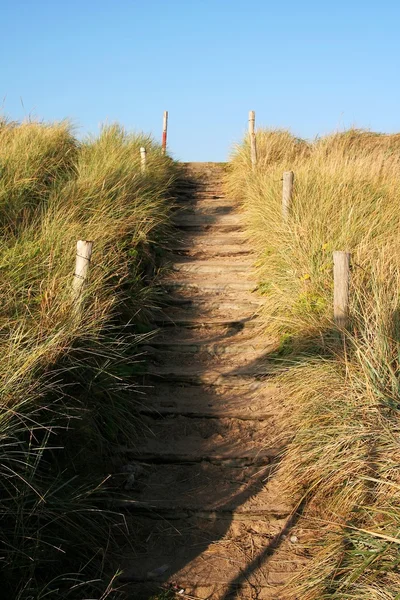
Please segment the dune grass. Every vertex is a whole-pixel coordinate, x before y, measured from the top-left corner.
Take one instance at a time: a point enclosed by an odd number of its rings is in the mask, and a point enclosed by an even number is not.
[[[286,598],[375,600],[400,598],[399,546],[400,542],[399,410],[400,406],[399,364],[400,350],[400,220],[398,208],[400,176],[400,136],[353,130],[334,134],[310,143],[294,138],[288,131],[257,131],[259,161],[255,171],[251,170],[248,140],[234,150],[226,188],[243,201],[247,223],[258,252],[259,291],[264,297],[265,328],[280,338],[280,348],[277,356],[282,372],[280,377],[293,407],[286,421],[292,437],[282,462],[288,485],[287,492],[306,499],[306,509],[302,520],[304,552],[310,557],[306,570],[299,575],[286,593]],[[339,336],[332,319],[333,294],[332,253],[335,249],[352,252],[351,323],[347,335]],[[287,170],[295,171],[294,198],[289,220],[286,224],[281,217],[282,173]]]
[[[166,235],[170,206],[169,193],[177,172],[172,159],[161,155],[160,147],[148,136],[127,134],[119,125],[104,127],[99,137],[77,142],[68,124],[12,123],[0,122],[0,220],[3,228],[0,243],[0,379],[1,401],[0,428],[0,454],[1,586],[6,598],[94,598],[117,597],[113,577],[115,566],[105,555],[118,534],[129,532],[123,518],[106,509],[102,499],[108,484],[103,481],[107,457],[116,446],[135,440],[135,407],[140,398],[135,392],[137,368],[136,347],[141,324],[156,300],[153,284],[157,277],[157,263]],[[77,239],[94,240],[90,274],[79,311],[74,308],[71,293]],[[148,167],[145,174],[140,173],[140,145],[147,148]]]

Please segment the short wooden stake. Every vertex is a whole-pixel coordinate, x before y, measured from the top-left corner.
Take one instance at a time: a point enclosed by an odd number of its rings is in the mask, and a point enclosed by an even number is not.
[[[93,241],[78,240],[77,245],[76,262],[73,283],[73,296],[75,300],[79,300],[86,279],[87,279],[93,246]]]
[[[254,169],[256,165],[257,161],[257,149],[256,145],[255,122],[255,111],[249,111],[249,120],[248,125],[250,145],[251,156],[251,160],[252,168]]]
[[[294,177],[294,171],[288,171],[283,173],[282,199],[282,213],[283,219],[286,223],[288,221],[291,207],[293,191]]]
[[[334,320],[336,325],[341,329],[345,329],[348,325],[349,309],[349,296],[350,274],[350,263],[351,255],[349,252],[341,251],[333,251],[334,273]]]
[[[141,172],[144,173],[145,173],[146,169],[146,156],[147,154],[145,146],[140,148],[141,164]]]
[[[162,154],[166,154],[167,143],[167,139],[168,119],[168,111],[164,111],[163,120],[162,144]]]

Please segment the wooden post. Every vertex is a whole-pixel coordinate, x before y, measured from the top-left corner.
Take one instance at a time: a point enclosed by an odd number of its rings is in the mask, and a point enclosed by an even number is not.
[[[334,273],[334,320],[336,325],[341,329],[346,328],[348,323],[349,309],[349,295],[350,273],[350,261],[351,255],[349,252],[341,251],[333,251]]]
[[[78,240],[77,245],[76,262],[73,283],[73,295],[75,300],[79,300],[86,278],[87,279],[93,246],[93,241]]]
[[[249,111],[249,120],[248,124],[250,145],[251,157],[252,168],[254,169],[256,165],[257,161],[256,135],[255,132],[255,111]]]
[[[294,176],[294,171],[288,171],[283,173],[282,199],[282,213],[283,219],[286,223],[289,217],[290,211],[293,192]]]
[[[145,173],[146,169],[146,154],[147,154],[145,146],[140,148],[141,164],[141,172],[144,173]]]
[[[168,111],[164,111],[163,120],[162,144],[162,154],[166,154],[167,140],[168,118]]]

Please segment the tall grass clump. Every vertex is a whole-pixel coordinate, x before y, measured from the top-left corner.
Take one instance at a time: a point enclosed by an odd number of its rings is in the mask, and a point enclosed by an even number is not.
[[[103,482],[107,459],[118,444],[134,443],[137,366],[135,355],[140,326],[155,301],[153,283],[157,281],[158,257],[168,230],[170,188],[176,176],[173,160],[161,155],[160,147],[148,136],[128,134],[118,124],[103,128],[99,137],[77,142],[67,124],[11,123],[0,123],[0,220],[3,228],[0,243],[0,454],[1,586],[6,598],[103,598],[117,595],[112,574],[117,567],[105,554],[115,538],[126,526],[121,518],[105,508],[103,498],[106,487]],[[95,242],[89,277],[78,311],[74,306],[71,291],[77,239],[89,239]],[[147,173],[141,174],[139,147],[147,146]]]
[[[307,143],[295,138],[285,131],[262,131],[257,134],[259,163],[253,172],[246,141],[234,151],[226,184],[231,194],[240,189],[248,227],[257,246],[259,290],[264,296],[265,327],[281,340],[276,356],[282,369],[280,376],[292,405],[287,424],[293,434],[282,463],[289,492],[307,500],[303,521],[305,533],[304,550],[309,556],[308,566],[287,592],[287,597],[310,599],[352,598],[360,600],[400,598],[400,582],[398,553],[400,541],[399,411],[400,407],[400,257],[399,232],[400,136],[377,134],[368,131],[350,130]],[[335,249],[352,252],[351,323],[346,335],[338,335],[333,322],[333,298],[332,253]],[[281,212],[282,173],[288,169],[296,172],[293,203],[288,223],[283,222]]]
[[[41,124],[34,122],[29,122],[21,124],[9,122],[2,118],[0,122],[0,201],[1,225],[4,235],[7,231],[15,232],[28,221],[33,212],[45,206],[52,189],[55,189],[72,175],[78,147],[77,142],[71,134],[69,125],[66,121],[58,124]]]

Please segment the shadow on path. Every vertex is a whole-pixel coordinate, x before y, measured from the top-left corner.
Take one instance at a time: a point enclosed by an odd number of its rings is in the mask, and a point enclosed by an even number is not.
[[[228,312],[224,317],[231,323],[220,328],[174,326],[179,314],[195,320],[215,317],[214,303],[245,300],[251,304],[250,283],[248,292],[222,291],[205,301],[200,292],[175,291],[164,304],[165,321],[154,339],[148,342],[148,372],[144,379],[147,392],[141,407],[143,418],[143,437],[128,453],[131,465],[132,483],[127,500],[133,515],[132,523],[136,536],[128,557],[125,549],[124,575],[119,580],[127,582],[135,600],[146,599],[164,584],[177,586],[216,600],[232,598],[258,598],[258,589],[272,589],[271,599],[279,597],[279,587],[302,562],[301,554],[288,544],[287,536],[296,524],[301,510],[294,514],[292,503],[280,495],[279,462],[285,448],[279,419],[285,409],[282,393],[275,387],[273,374],[286,367],[277,364],[277,346],[263,341],[255,323],[256,307],[246,316],[239,319]],[[179,234],[181,247],[189,248],[204,231],[193,229]],[[229,209],[213,211],[207,207],[210,227],[219,214],[229,214]],[[193,199],[188,207],[200,214]],[[196,190],[196,182],[186,184]],[[274,558],[279,549],[278,561]]]

